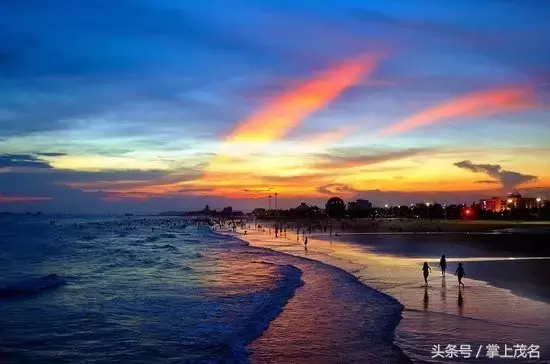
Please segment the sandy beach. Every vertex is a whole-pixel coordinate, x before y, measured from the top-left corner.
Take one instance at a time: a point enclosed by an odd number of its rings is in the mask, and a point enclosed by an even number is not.
[[[340,233],[339,236],[317,235],[313,236],[321,240],[357,244],[370,251],[378,254],[399,256],[408,258],[413,261],[427,261],[433,266],[437,267],[441,255],[446,253],[450,268],[455,268],[458,261],[462,261],[468,267],[467,271],[469,277],[488,282],[502,288],[511,290],[516,293],[527,297],[550,302],[550,244],[548,244],[548,235],[542,234],[521,234],[517,233],[491,234],[404,234],[376,235],[357,233]]]
[[[432,345],[467,344],[476,348],[497,342],[502,347],[525,343],[539,345],[542,358],[550,358],[550,349],[545,344],[550,341],[550,311],[549,296],[544,291],[542,283],[535,283],[529,287],[524,283],[536,276],[544,277],[549,260],[531,259],[523,254],[512,255],[503,250],[483,248],[471,242],[460,243],[457,236],[452,244],[448,240],[424,239],[428,236],[352,234],[332,238],[309,236],[308,249],[304,249],[301,233],[297,242],[295,231],[277,239],[264,232],[250,231],[245,235],[239,235],[252,245],[326,263],[342,269],[352,274],[365,284],[395,298],[405,306],[403,318],[396,331],[395,342],[414,362],[437,362],[431,356]],[[454,271],[459,260],[464,262],[466,270],[465,288],[459,290],[456,278],[450,273],[444,279],[436,267],[441,251],[449,251],[449,271]],[[433,270],[427,287],[423,282],[420,268],[423,261],[428,261]],[[476,362],[490,362],[495,360],[479,357]],[[446,358],[445,362],[454,362]]]
[[[348,219],[340,221],[335,221],[331,223],[335,232],[362,233],[368,232],[375,233],[436,233],[489,232],[497,230],[514,231],[518,230],[543,231],[549,232],[550,226],[550,221],[528,221],[506,220],[439,220],[394,218],[373,220],[369,218],[364,218],[360,219]],[[293,220],[292,223],[307,227],[311,225],[313,227],[320,225],[318,221],[303,219],[305,220]],[[265,223],[266,226],[270,224]]]

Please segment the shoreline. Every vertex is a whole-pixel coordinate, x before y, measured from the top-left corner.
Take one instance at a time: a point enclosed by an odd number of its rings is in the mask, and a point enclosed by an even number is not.
[[[522,231],[545,232],[550,232],[550,221],[497,220],[454,220],[394,218],[382,219],[361,218],[355,219],[331,220],[327,221],[304,219],[273,220],[257,220],[257,222],[267,227],[271,226],[275,223],[281,223],[293,226],[300,226],[304,228],[312,227],[312,233],[322,233],[321,227],[323,223],[332,226],[334,232],[343,233],[446,233],[474,233],[502,231],[513,231],[518,230]]]
[[[389,321],[383,320],[383,324],[377,323],[381,328],[385,328],[391,330],[386,334],[382,334],[372,344],[379,343],[376,345],[388,346],[389,355],[394,357],[396,363],[410,364],[414,363],[406,354],[400,346],[396,344],[395,339],[396,331],[403,318],[403,313],[405,306],[397,299],[391,295],[370,286],[361,281],[357,276],[337,266],[315,259],[286,253],[267,247],[263,247],[255,245],[251,241],[247,240],[247,235],[237,233],[217,231],[213,230],[218,234],[228,236],[246,243],[250,248],[262,251],[269,255],[272,254],[282,256],[284,260],[290,260],[293,267],[301,271],[303,284],[299,287],[284,305],[278,316],[269,321],[268,325],[261,334],[250,341],[246,345],[246,351],[248,352],[249,358],[254,359],[256,350],[255,346],[260,345],[264,335],[268,334],[272,324],[280,318],[288,310],[288,306],[303,293],[297,291],[307,285],[312,285],[308,280],[308,275],[311,275],[308,268],[304,269],[304,267],[309,265],[318,267],[322,270],[328,270],[339,279],[343,279],[346,285],[356,285],[361,291],[370,292],[371,298],[379,298],[393,306],[392,313]],[[316,363],[319,361],[310,361],[313,359],[309,358],[304,362],[311,363]],[[325,358],[326,363],[332,362]]]
[[[384,265],[414,272],[412,280],[402,288],[402,284],[396,284],[383,278],[385,269],[375,271],[374,276],[379,277],[373,280],[372,265],[366,261],[363,266],[355,258],[354,252],[347,252],[340,247],[341,243],[335,241],[329,246],[329,242],[315,239],[310,235],[309,251],[304,249],[302,244],[294,241],[291,234],[289,238],[275,238],[264,232],[255,232],[251,234],[236,234],[239,239],[249,242],[251,246],[264,247],[281,253],[313,260],[323,263],[344,271],[354,276],[365,286],[391,297],[399,302],[404,308],[400,322],[395,331],[394,343],[413,361],[429,362],[429,345],[434,343],[426,343],[426,336],[421,340],[408,338],[411,334],[415,336],[422,332],[429,337],[434,335],[440,325],[456,327],[459,338],[463,334],[473,342],[481,340],[475,333],[478,329],[486,333],[485,340],[504,343],[506,339],[510,342],[519,342],[527,338],[546,338],[550,334],[545,326],[540,327],[540,322],[546,322],[550,314],[550,307],[546,301],[539,301],[527,296],[476,278],[466,278],[466,302],[470,301],[472,312],[468,314],[461,306],[461,295],[458,296],[458,312],[452,314],[452,307],[441,306],[433,292],[440,290],[437,286],[441,280],[442,298],[445,291],[445,282],[448,280],[448,298],[456,302],[455,279],[450,280],[435,275],[430,277],[430,286],[418,285],[417,271],[417,263],[403,257],[400,261],[408,261],[408,266],[403,266],[396,262],[395,258],[388,257]],[[503,316],[494,311],[494,304],[507,306],[516,301],[508,310],[517,306],[520,311],[511,311]],[[424,303],[420,304],[415,298],[418,292],[424,292]],[[509,331],[510,325],[521,325],[517,330]],[[440,321],[434,328],[431,317]],[[463,315],[474,319],[462,321]],[[426,316],[429,313],[436,313],[440,316]],[[365,256],[376,262],[378,258]],[[431,338],[433,342],[438,339],[437,335]],[[481,306],[476,308],[475,300]],[[342,243],[347,246],[354,243]],[[428,317],[430,324],[426,325]]]

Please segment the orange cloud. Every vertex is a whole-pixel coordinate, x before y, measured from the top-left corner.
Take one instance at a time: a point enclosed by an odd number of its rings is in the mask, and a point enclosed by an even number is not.
[[[532,89],[525,87],[509,87],[511,88],[498,89],[476,92],[456,98],[452,100],[431,108],[383,129],[380,134],[384,136],[405,132],[439,122],[446,119],[460,116],[465,117],[483,116],[499,114],[533,108],[539,106],[536,101],[534,93]]]
[[[199,195],[223,195],[234,198],[261,195],[266,185],[270,185],[282,191],[307,192],[314,190],[304,176],[291,177],[279,181],[264,176],[269,175],[278,175],[278,169],[290,167],[275,164],[262,167],[261,174],[257,175],[258,164],[247,153],[246,143],[261,145],[280,139],[289,133],[314,112],[321,110],[348,88],[360,84],[364,77],[373,71],[381,56],[371,54],[346,60],[325,71],[320,73],[309,79],[294,85],[268,102],[247,118],[239,123],[226,137],[219,153],[204,170],[200,179],[190,181],[160,184],[155,184],[148,186],[135,186],[131,184],[114,186],[109,191],[114,195],[106,197],[110,201],[118,201],[125,198],[133,198],[146,196],[188,193]],[[323,135],[317,135],[305,143],[322,147],[353,132],[354,128],[344,127]],[[244,155],[236,156],[231,153],[232,149]],[[76,187],[91,187],[83,185],[72,185]]]
[[[344,127],[334,130],[316,134],[307,140],[303,143],[308,146],[315,147],[324,147],[332,143],[342,139],[347,136],[358,130],[358,127],[352,126],[347,126],[349,127]]]
[[[227,136],[225,142],[239,142],[243,141],[266,142],[280,138],[296,127],[311,114],[323,108],[348,88],[359,83],[364,76],[374,70],[379,57],[370,55],[345,61],[313,78],[300,84],[286,91],[265,105],[259,110],[243,121]]]
[[[7,196],[0,194],[0,203],[4,203],[25,202],[47,201],[54,199],[51,197],[43,197],[21,196]]]
[[[314,112],[318,111],[326,106],[348,88],[358,84],[369,73],[373,71],[379,59],[379,55],[364,55],[359,57],[347,60],[306,81],[300,83],[289,89],[273,99],[249,117],[238,124],[236,128],[229,133],[225,139],[219,154],[205,170],[202,181],[210,179],[211,174],[221,168],[225,169],[233,163],[230,151],[237,143],[252,143],[260,145],[279,139],[290,132]],[[323,140],[313,142],[326,143],[328,139],[341,137],[341,135],[332,135]],[[242,153],[244,148],[240,146],[236,150]]]

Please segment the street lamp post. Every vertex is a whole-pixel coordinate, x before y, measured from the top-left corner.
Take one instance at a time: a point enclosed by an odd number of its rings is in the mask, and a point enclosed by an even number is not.
[[[269,205],[268,211],[271,211],[271,200],[272,196],[270,194],[268,197],[269,204],[268,207]]]
[[[278,207],[277,206],[277,199],[278,193],[273,194],[275,195],[275,209],[276,211]]]
[[[427,209],[428,219],[430,219],[430,203],[428,202],[426,203]]]
[[[539,197],[537,197],[536,200],[539,212],[539,219],[541,216],[541,205],[542,199]]]
[[[385,213],[387,219],[388,217],[388,204],[385,204]]]

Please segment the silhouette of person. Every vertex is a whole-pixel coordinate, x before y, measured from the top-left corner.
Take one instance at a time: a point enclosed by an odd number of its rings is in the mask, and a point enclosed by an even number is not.
[[[442,275],[444,277],[446,273],[447,262],[446,261],[446,256],[443,254],[440,260],[439,265],[441,269]]]
[[[428,282],[427,279],[431,271],[431,269],[428,264],[427,262],[424,262],[422,269],[423,273],[424,281],[425,279],[425,283],[427,286]]]
[[[461,262],[458,265],[458,267],[455,273],[455,276],[456,274],[458,278],[459,288],[461,284],[462,286],[463,287],[464,287],[464,283],[462,282],[462,278],[463,278],[465,274],[463,266]]]
[[[307,250],[308,238],[309,237],[305,237],[304,243],[304,247],[306,251]]]

